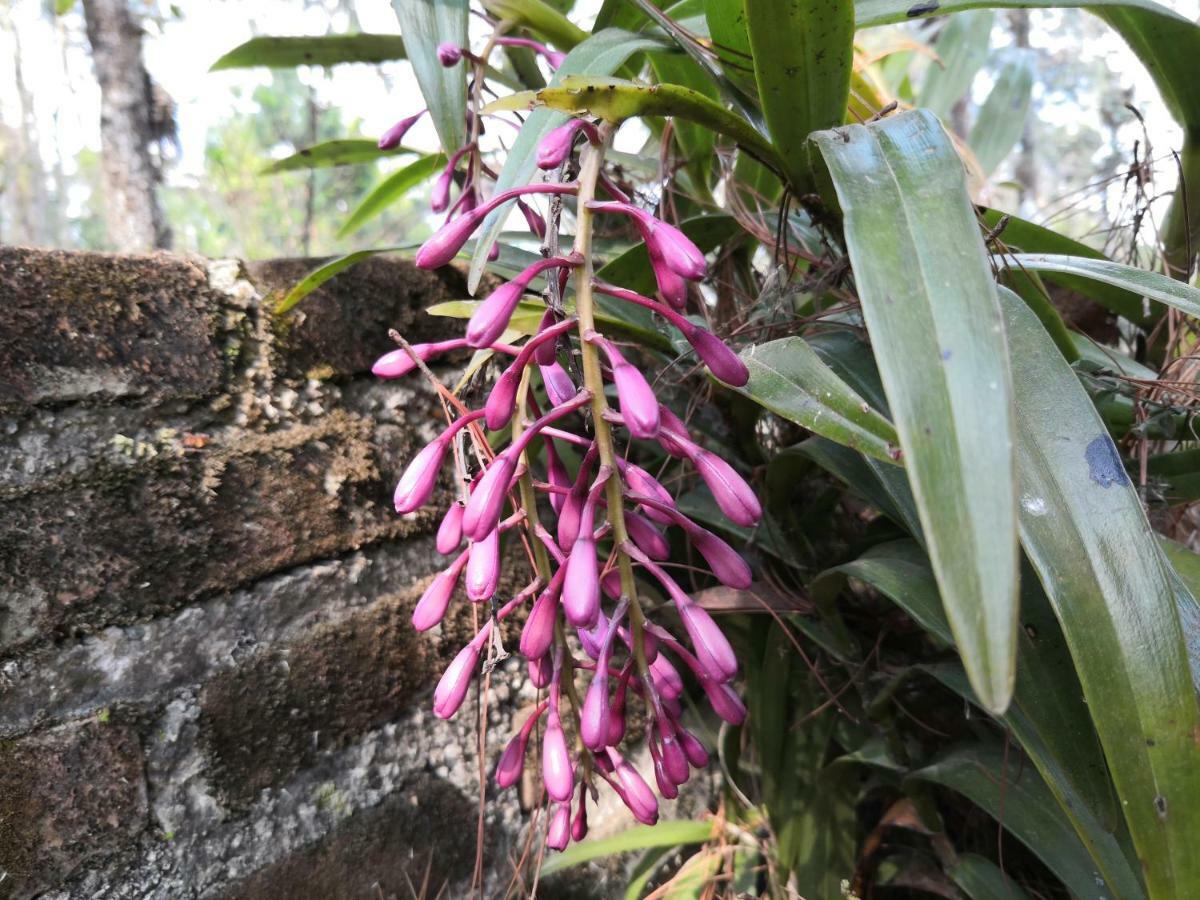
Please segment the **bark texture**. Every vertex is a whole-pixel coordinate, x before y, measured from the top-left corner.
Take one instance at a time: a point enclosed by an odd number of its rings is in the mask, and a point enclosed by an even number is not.
[[[106,218],[109,240],[114,250],[126,252],[169,247],[172,238],[156,193],[162,179],[160,167],[152,149],[155,133],[152,124],[151,86],[142,55],[142,30],[129,11],[126,0],[84,0],[83,6],[94,67],[101,91],[101,142]]]

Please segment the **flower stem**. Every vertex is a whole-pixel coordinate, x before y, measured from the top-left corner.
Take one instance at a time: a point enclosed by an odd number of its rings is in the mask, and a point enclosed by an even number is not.
[[[581,365],[585,387],[592,392],[593,425],[601,466],[616,471],[616,460],[610,427],[605,415],[608,410],[598,348],[584,337],[596,330],[593,285],[592,237],[594,216],[587,206],[594,198],[602,167],[606,148],[613,134],[613,127],[606,123],[599,128],[599,141],[585,145],[581,152],[577,202],[577,223],[574,250],[582,259],[582,263],[575,271],[576,310],[580,340]],[[637,595],[637,590],[630,559],[620,548],[628,540],[620,478],[614,477],[607,481],[607,516],[612,529],[623,595],[629,602],[633,649],[640,673],[648,673],[643,640],[644,617]]]

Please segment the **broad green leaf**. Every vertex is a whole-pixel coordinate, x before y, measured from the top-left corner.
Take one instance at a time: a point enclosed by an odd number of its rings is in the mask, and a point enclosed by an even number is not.
[[[500,20],[517,23],[528,28],[542,38],[563,51],[568,51],[586,39],[589,34],[571,22],[563,13],[540,0],[484,0],[484,7]]]
[[[536,103],[562,112],[591,114],[613,122],[620,122],[633,117],[656,116],[680,118],[729,137],[750,153],[768,164],[781,165],[778,154],[746,120],[699,92],[683,86],[670,84],[646,85],[615,78],[572,76],[563,79],[559,84],[532,93]]]
[[[1013,748],[1006,755],[1003,745],[983,743],[951,750],[930,765],[912,773],[909,778],[936,783],[963,795],[990,815],[1032,852],[1078,897],[1114,898],[1119,896],[1105,882],[1101,872],[1070,826],[1036,769],[1022,762],[1019,751]]]
[[[569,75],[605,75],[617,70],[632,54],[658,46],[657,42],[619,29],[606,29],[589,37],[569,52],[550,82],[553,86]],[[508,153],[494,188],[495,194],[529,183],[536,171],[536,155],[538,144],[545,135],[566,120],[566,116],[549,109],[539,108],[530,113]],[[477,233],[477,244],[468,273],[468,290],[474,294],[486,267],[488,253],[512,208],[512,204],[504,204],[488,216]]]
[[[1023,587],[1020,649],[1013,703],[999,720],[1011,730],[1049,785],[1051,792],[1119,896],[1141,896],[1140,888],[1112,835],[1118,817],[1104,761],[1067,649],[1044,595],[1032,577]],[[825,571],[812,584],[812,596],[819,601],[840,590],[840,581],[848,576],[868,583],[898,604],[926,630],[948,644],[953,642],[926,555],[914,541],[898,541],[876,546],[855,561]],[[979,702],[957,664],[923,667],[957,693],[975,704]]]
[[[805,143],[810,133],[841,124],[845,117],[853,62],[854,22],[853,4],[844,0],[744,0],[746,24],[760,103],[772,140],[790,184],[798,193],[811,190],[812,176]]]
[[[952,144],[934,114],[919,109],[872,124],[816,133],[811,140],[825,161],[844,217],[846,243],[863,311],[948,618],[973,687],[989,711],[1002,712],[1010,700],[1014,675],[1017,617],[1016,487],[1012,447],[1013,419],[1008,355],[994,281],[966,189],[964,169]]]
[[[1011,874],[1006,873],[985,857],[976,854],[966,853],[959,856],[955,865],[950,868],[949,875],[956,885],[972,900],[1029,900],[1028,895],[1019,887]]]
[[[356,231],[395,202],[401,198],[410,190],[425,181],[446,164],[445,158],[441,153],[421,157],[409,165],[390,174],[380,181],[357,206],[338,231],[338,237],[344,237]]]
[[[1032,222],[991,209],[983,209],[981,215],[984,225],[990,229],[996,228],[1003,217],[1006,221],[1004,227],[998,238],[1005,246],[1028,253],[1068,255],[1102,260],[1106,258],[1102,253],[1079,242]],[[1102,283],[1067,274],[1046,272],[1048,279],[1094,300],[1103,306],[1134,322],[1141,323],[1146,319],[1140,295]]]
[[[992,11],[981,9],[950,18],[940,33],[934,46],[938,59],[931,62],[925,76],[916,105],[930,109],[943,119],[948,117],[954,105],[967,93],[976,74],[986,61],[994,15]]]
[[[639,825],[608,838],[588,840],[571,844],[565,851],[547,856],[542,866],[541,875],[547,876],[582,863],[616,854],[660,847],[675,847],[706,842],[712,835],[713,827],[711,822],[679,821],[662,821],[654,826]]]
[[[391,0],[405,37],[412,68],[444,152],[449,155],[466,143],[466,86],[465,59],[448,67],[441,65],[436,49],[446,41],[460,48],[468,44],[468,0]]]
[[[366,258],[383,253],[394,252],[411,248],[402,246],[380,248],[361,250],[336,258],[320,265],[298,282],[278,304],[275,311],[278,316],[286,313],[309,294],[340,273]]]
[[[1006,157],[1021,138],[1031,103],[1034,74],[1032,50],[1014,48],[1007,57],[992,89],[980,110],[969,137],[969,144],[984,174],[991,174]]]
[[[377,63],[406,58],[405,45],[401,35],[358,33],[354,34],[332,34],[316,36],[262,36],[253,38],[223,55],[210,67],[210,71],[252,67],[289,68],[305,65],[331,66],[344,63]]]
[[[325,142],[301,149],[292,155],[265,165],[260,174],[272,174],[287,171],[361,164],[399,155],[414,154],[413,150],[401,147],[385,150],[379,149],[375,140],[367,139],[339,139]]]
[[[1001,258],[1005,264],[1011,263],[1032,271],[1062,273],[1089,279],[1136,293],[1180,310],[1192,316],[1200,316],[1200,290],[1158,273],[1106,260],[1047,254],[1018,254]]]
[[[1073,369],[1059,356],[1033,313],[1009,291],[1000,291],[1012,351],[1015,401],[1021,427],[1017,432],[1017,471],[1021,487],[1020,518],[1022,541],[1058,618],[1093,718],[1152,899],[1174,897],[1200,884],[1200,857],[1196,843],[1200,830],[1200,767],[1196,764],[1200,719],[1176,607],[1177,577],[1163,556],[1116,449]]]
[[[848,448],[823,438],[810,438],[791,448],[807,457],[833,475],[911,534],[917,541],[922,539],[916,508],[903,470],[894,464],[886,464],[862,455]]]
[[[1179,581],[1176,592],[1176,606],[1192,672],[1193,682],[1200,691],[1200,604],[1197,600],[1200,595],[1200,556],[1186,547],[1159,535],[1159,543],[1173,567]]]
[[[835,442],[851,447],[879,460],[893,462],[898,455],[898,439],[892,424],[857,394],[823,362],[801,337],[795,336],[747,348],[740,355],[750,372],[750,382],[736,390],[765,408]]]

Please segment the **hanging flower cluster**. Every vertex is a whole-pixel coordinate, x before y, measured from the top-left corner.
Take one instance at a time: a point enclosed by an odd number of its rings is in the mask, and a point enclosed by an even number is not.
[[[524,201],[539,194],[573,197],[576,223],[573,251],[548,254],[479,302],[461,339],[398,348],[375,362],[375,375],[395,379],[444,353],[465,348],[490,351],[507,361],[479,410],[459,406],[457,417],[411,461],[395,489],[395,510],[407,514],[431,501],[446,457],[453,456],[460,494],[437,528],[436,549],[453,560],[431,583],[414,609],[413,626],[423,632],[442,621],[460,581],[470,602],[492,604],[490,618],[447,668],[434,693],[434,712],[447,719],[460,708],[502,619],[524,617],[519,646],[534,685],[548,692],[502,753],[494,774],[501,789],[515,784],[524,769],[527,748],[540,724],[543,783],[552,804],[546,845],[557,850],[587,834],[587,803],[603,780],[640,822],[657,821],[658,797],[621,751],[631,701],[643,705],[657,794],[673,799],[694,768],[707,766],[706,748],[681,722],[682,667],[691,671],[718,717],[735,724],[744,720],[746,708],[730,685],[739,668],[733,650],[718,626],[661,565],[671,551],[664,529],[679,527],[719,581],[737,589],[750,585],[750,567],[727,543],[683,514],[658,479],[626,458],[635,442],[655,442],[669,455],[687,462],[705,482],[725,517],[739,526],[755,526],[762,513],[754,492],[729,464],[694,441],[684,423],[660,402],[644,373],[596,324],[595,297],[598,292],[652,311],[681,333],[715,377],[737,387],[749,378],[742,361],[718,337],[685,316],[690,284],[706,277],[706,258],[683,232],[632,204],[604,173],[604,153],[613,129],[574,118],[547,134],[537,150],[540,169],[563,171],[582,136],[577,181],[539,181],[483,199],[475,140],[454,153],[434,187],[433,209],[447,212],[446,222],[416,253],[416,265],[430,270],[452,261],[490,213],[515,199],[538,239],[557,238],[558,217],[542,218]],[[658,288],[655,299],[595,279],[592,266],[591,225],[598,214],[626,216],[640,232]],[[506,602],[497,601],[503,532],[520,534],[533,562],[534,580]],[[519,346],[502,342],[518,304],[539,276],[545,277],[549,301],[539,329]],[[638,582],[656,584],[674,607],[683,635],[646,618]],[[465,49],[443,44],[438,54],[447,66],[472,55]],[[395,146],[418,116],[394,125],[380,143]],[[580,460],[572,474],[560,453],[568,446]],[[534,49],[556,67],[562,58],[538,44]],[[561,303],[569,283],[574,293],[573,311]],[[463,184],[458,202],[448,203],[452,183]],[[496,452],[491,445],[507,429],[507,443]],[[611,409],[605,390],[610,384],[618,404]],[[469,159],[466,175],[457,173],[462,159]],[[598,187],[613,199],[595,200]]]

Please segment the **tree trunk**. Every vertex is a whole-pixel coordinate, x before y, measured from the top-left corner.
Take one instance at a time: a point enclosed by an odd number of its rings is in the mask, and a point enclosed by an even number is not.
[[[109,240],[114,249],[123,252],[170,247],[170,234],[156,194],[162,174],[151,148],[153,137],[150,114],[149,81],[142,57],[142,31],[129,12],[126,0],[82,0],[95,71],[101,90],[101,144],[106,216]]]

